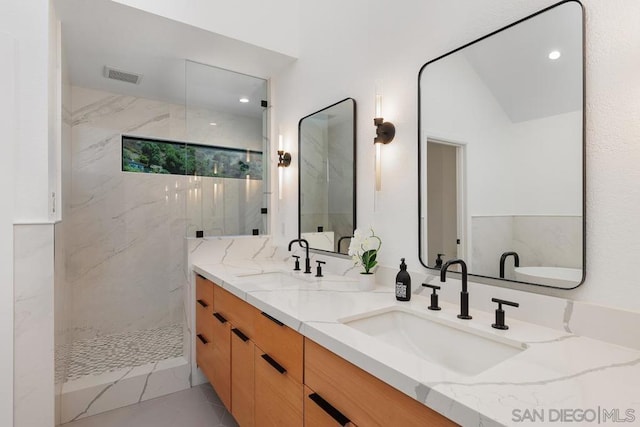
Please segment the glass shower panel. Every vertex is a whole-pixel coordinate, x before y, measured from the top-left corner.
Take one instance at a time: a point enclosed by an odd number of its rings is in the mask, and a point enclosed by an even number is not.
[[[186,61],[186,139],[190,145],[187,151],[188,178],[187,201],[187,236],[192,237],[202,230],[205,236],[264,234],[268,232],[266,216],[261,209],[269,204],[266,195],[268,170],[265,154],[268,143],[266,99],[267,95],[267,84],[265,80],[193,62]]]

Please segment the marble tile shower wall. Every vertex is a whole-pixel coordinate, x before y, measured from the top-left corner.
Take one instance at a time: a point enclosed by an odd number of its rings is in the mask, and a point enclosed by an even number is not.
[[[487,275],[497,277],[499,273],[499,262],[501,254],[506,251],[514,251],[519,254],[521,266],[548,266],[578,268],[582,268],[582,218],[577,216],[478,216],[472,218],[472,257],[473,263],[470,267],[475,274]],[[513,280],[512,271],[506,271],[506,277]]]
[[[121,135],[126,134],[172,140],[190,140],[188,133],[198,142],[229,146],[242,140],[242,148],[261,149],[263,128],[254,124],[257,120],[215,113],[218,119],[228,119],[228,124],[216,133],[195,130],[186,120],[184,106],[78,87],[72,87],[72,149],[70,209],[65,229],[67,280],[72,290],[73,312],[70,322],[73,340],[87,339],[102,335],[185,323],[183,293],[187,279],[185,272],[185,232],[192,234],[203,228],[207,234],[227,234],[250,233],[254,227],[264,232],[260,210],[262,200],[262,181],[256,181],[129,173],[121,172]],[[189,109],[190,116],[202,121],[207,112]]]
[[[186,224],[185,199],[188,195],[188,178],[165,175],[150,175],[121,172],[121,133],[170,139],[183,139],[185,126],[184,110],[181,106],[75,87],[72,91],[72,182],[71,205],[68,227],[67,277],[72,288],[73,312],[71,321],[74,340],[90,338],[101,335],[174,324],[183,321],[182,294],[185,278],[181,268]]]

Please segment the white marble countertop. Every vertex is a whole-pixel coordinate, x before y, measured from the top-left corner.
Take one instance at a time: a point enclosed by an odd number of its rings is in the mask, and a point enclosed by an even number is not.
[[[463,426],[526,425],[622,425],[640,424],[640,351],[509,318],[509,311],[507,307],[507,323],[511,328],[505,331],[493,329],[494,313],[470,310],[473,320],[456,319],[458,305],[441,302],[442,311],[428,311],[429,298],[415,294],[410,302],[397,302],[392,286],[378,287],[372,291],[358,291],[355,279],[328,275],[322,279],[301,275],[307,282],[302,286],[291,284],[277,284],[246,274],[281,271],[293,274],[289,265],[272,261],[242,260],[216,264],[196,263],[193,267],[195,272],[213,281],[232,293],[408,395]],[[395,306],[417,312],[426,317],[458,326],[464,330],[496,340],[519,343],[525,350],[475,375],[463,375],[399,349],[344,324],[340,320],[351,316]],[[460,352],[473,352],[473,348],[460,347]],[[423,340],[430,340],[426,333]]]

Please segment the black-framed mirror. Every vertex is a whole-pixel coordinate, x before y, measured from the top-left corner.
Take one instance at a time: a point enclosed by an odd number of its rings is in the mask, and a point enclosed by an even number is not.
[[[499,279],[556,288],[573,289],[585,281],[585,247],[584,16],[581,2],[568,0],[547,8],[426,63],[419,72],[419,259],[426,268],[438,268],[438,253],[441,259],[462,258],[467,263],[469,274],[482,278]]]
[[[351,237],[356,227],[356,101],[351,98],[347,98],[306,116],[299,121],[298,131],[299,147],[299,170],[298,219],[299,237],[308,240],[310,248],[328,252],[347,254]]]

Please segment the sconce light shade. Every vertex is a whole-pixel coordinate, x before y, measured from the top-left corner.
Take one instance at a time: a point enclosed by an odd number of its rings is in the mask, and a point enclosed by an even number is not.
[[[374,144],[380,143],[387,144],[393,140],[395,135],[395,126],[390,122],[384,122],[384,118],[374,118],[374,124],[376,127],[376,136],[374,139]]]
[[[290,166],[292,157],[290,153],[286,152],[283,150],[279,150],[277,151],[278,155],[278,162],[277,166],[280,167],[286,167]]]

